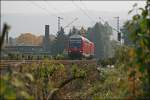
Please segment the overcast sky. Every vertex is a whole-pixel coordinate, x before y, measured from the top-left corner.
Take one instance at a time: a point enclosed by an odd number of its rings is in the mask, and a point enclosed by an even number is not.
[[[114,12],[123,11],[121,12],[129,11],[134,3],[138,3],[138,6],[142,6],[142,8],[145,4],[145,2],[143,1],[49,1],[43,0],[45,1],[1,1],[1,13],[21,13],[25,14],[36,13],[40,13],[42,14],[48,11],[48,12],[52,14],[55,13],[59,14],[65,12],[69,12],[74,10],[78,10],[78,8],[74,5],[77,5],[81,7],[82,8],[89,10],[108,11]],[[44,9],[48,9],[46,10],[44,12]]]
[[[138,5],[138,7],[144,7],[145,5],[145,1],[1,1],[1,16],[2,14],[1,21],[2,19],[1,24],[6,21],[6,22],[10,23],[13,26],[18,23],[16,19],[15,23],[13,22],[14,21],[13,17],[11,20],[11,15],[23,15],[28,16],[36,14],[41,15],[47,16],[52,19],[55,17],[62,16],[64,17],[63,25],[64,23],[64,25],[68,23],[70,21],[74,19],[72,18],[69,19],[65,14],[70,12],[70,13],[74,11],[80,11],[81,14],[85,16],[83,17],[90,17],[89,19],[97,21],[92,15],[92,11],[105,12],[110,12],[112,13],[121,12],[123,16],[124,15],[128,13],[128,11],[132,9],[133,4],[137,3]],[[39,34],[41,31],[37,29],[35,32],[35,29],[31,30],[28,30],[26,27],[25,29],[22,27],[26,26],[26,23],[24,21],[24,26],[22,25],[21,27],[21,25],[16,28],[17,27],[15,27],[10,31],[15,35],[13,36],[18,36],[18,35],[22,30],[22,32],[29,31],[34,33],[39,31]],[[53,27],[52,32],[53,30],[53,32],[57,30],[57,27]],[[65,17],[69,20],[65,22]],[[21,31],[17,31],[17,28],[21,29],[19,30]],[[9,16],[9,17],[7,16],[8,14]],[[58,23],[56,22],[55,22],[56,24]],[[79,14],[78,16],[80,17]],[[37,24],[39,23],[34,23]],[[53,25],[56,26],[58,25]]]

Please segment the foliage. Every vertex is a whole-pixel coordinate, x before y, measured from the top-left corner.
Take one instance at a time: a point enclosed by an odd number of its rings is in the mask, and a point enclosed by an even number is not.
[[[108,65],[114,65],[116,62],[116,58],[114,56],[113,58],[101,59],[98,60],[98,65],[102,65],[100,66],[105,67]]]
[[[75,65],[74,64],[71,70],[73,71],[71,71],[74,77],[84,77],[82,78],[86,77],[86,72],[83,70],[79,68]]]
[[[60,60],[65,59],[64,55],[62,54],[56,54],[58,55],[54,58],[57,60]]]
[[[131,46],[133,45],[133,42],[131,41],[130,34],[131,34],[127,28],[127,25],[126,24],[130,21],[126,21],[124,24],[122,29],[121,30],[122,34],[123,32],[124,45]]]
[[[16,41],[18,44],[29,45],[29,44],[32,45],[41,45],[43,41],[43,37],[41,36],[36,36],[31,33],[25,33],[21,34],[18,38],[17,36]]]
[[[4,22],[4,26],[2,32],[0,32],[0,52],[2,50],[3,42],[4,44],[4,39],[6,35],[6,33],[7,35],[10,28],[10,26],[5,23]]]
[[[70,29],[68,36],[74,35],[79,33],[79,31],[74,25],[72,29]]]
[[[31,85],[32,83],[34,80],[34,79],[30,73],[23,73],[25,74],[20,73],[13,71],[15,72],[9,73],[8,72],[5,76],[1,77],[1,87],[0,85],[1,89],[0,96],[2,99],[33,99],[33,95],[28,93],[30,92],[27,89],[30,83]]]
[[[91,72],[92,73],[96,71],[96,69],[94,66],[93,68],[89,66],[85,65],[82,67],[76,64],[68,66],[69,65],[65,66],[63,64],[55,63],[54,62],[47,59],[45,59],[42,63],[22,64],[17,67],[18,68],[13,67],[13,69],[10,69],[8,66],[9,70],[3,73],[1,77],[0,92],[0,97],[4,99],[13,99],[11,98],[18,99],[46,99],[59,98],[63,97],[64,98],[69,98],[66,94],[66,96],[63,94],[62,96],[62,93],[67,93],[65,94],[73,93],[68,91],[70,91],[79,92],[75,89],[81,89],[81,86],[84,90],[84,88],[88,88],[87,85],[92,84],[93,84],[94,80],[93,82],[92,80],[97,77],[93,76],[94,75],[96,75],[98,77],[96,73],[92,75],[91,76]],[[71,94],[72,97],[76,95],[72,94]],[[87,84],[88,80],[90,83]],[[82,87],[83,85],[84,83],[84,87]],[[94,78],[89,78],[92,77]]]
[[[100,70],[100,74],[99,72],[101,79],[96,81],[92,86],[93,87],[88,88],[88,89],[83,95],[86,97],[91,97],[91,99],[99,100],[110,99],[125,99],[126,97],[127,92],[128,94],[128,89],[126,88],[128,85],[127,81],[128,77],[127,76],[127,72],[123,70],[124,65],[122,64],[123,65],[118,65],[121,67],[109,68],[101,68]]]
[[[92,28],[88,28],[88,30],[86,36],[87,38],[93,42],[94,42],[95,48],[95,56],[96,58],[100,58],[102,59],[112,57],[113,52],[112,51],[113,47],[112,49],[111,44],[110,36],[112,33],[112,29],[109,25],[108,23],[103,24],[99,22],[100,23],[96,23]]]
[[[127,52],[128,52],[129,48],[130,47],[124,45],[122,46],[118,46],[115,50],[114,61],[115,59],[116,64],[119,64],[121,61],[122,64],[126,64],[127,63],[129,58],[127,57],[129,56]]]
[[[128,30],[130,33],[129,37],[130,36],[132,43],[133,41],[134,46],[130,47],[129,52],[128,50],[129,56],[129,67],[130,67],[128,71],[129,73],[129,90],[131,93],[130,97],[139,98],[150,98],[149,96],[150,96],[149,92],[150,90],[150,66],[149,68],[150,62],[150,26],[150,19],[148,19],[148,10],[146,5],[145,9],[141,8],[137,9],[142,11],[141,12],[143,13],[139,14],[138,13],[132,17],[132,20],[128,21],[126,24],[126,26]],[[148,5],[148,0],[147,3]],[[130,13],[132,12],[131,10]]]
[[[67,47],[67,45],[68,37],[64,34],[64,30],[61,26],[61,29],[58,33],[55,41],[53,41],[51,47],[52,45],[51,49],[52,55],[56,55],[55,56],[58,54],[62,54]]]

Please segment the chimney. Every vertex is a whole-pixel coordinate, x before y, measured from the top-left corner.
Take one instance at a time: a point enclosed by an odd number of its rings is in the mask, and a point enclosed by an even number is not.
[[[45,25],[45,38],[48,42],[49,40],[49,25]]]
[[[44,44],[44,50],[47,51],[49,50],[49,41],[50,43],[49,34],[49,25],[45,25],[45,31]]]

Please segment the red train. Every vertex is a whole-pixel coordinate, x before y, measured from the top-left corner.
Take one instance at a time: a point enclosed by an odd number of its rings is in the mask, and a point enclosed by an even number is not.
[[[68,48],[68,53],[69,57],[74,58],[82,58],[83,57],[88,58],[92,58],[94,55],[94,43],[90,41],[86,38],[80,35],[73,35],[69,37]]]

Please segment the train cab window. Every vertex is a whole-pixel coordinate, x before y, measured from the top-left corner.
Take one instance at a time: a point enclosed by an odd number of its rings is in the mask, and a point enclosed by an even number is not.
[[[81,48],[82,42],[83,41],[79,38],[71,38],[69,41],[69,47],[72,48]]]

